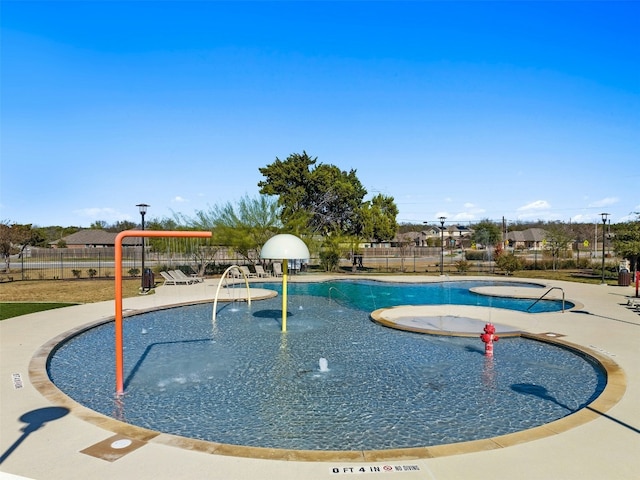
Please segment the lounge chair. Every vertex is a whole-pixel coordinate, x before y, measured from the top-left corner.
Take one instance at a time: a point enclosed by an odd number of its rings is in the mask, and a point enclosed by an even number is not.
[[[188,276],[181,270],[174,270],[169,273],[175,278],[177,278],[190,281],[190,283],[199,283],[204,281],[203,277],[198,277],[194,275],[192,276]]]
[[[228,275],[228,277],[236,279],[238,278],[242,278],[242,274],[238,268],[236,267],[231,269],[230,269],[227,275]]]
[[[171,276],[180,284],[186,284],[190,285],[198,282],[194,279],[185,275],[182,271],[178,270],[171,270],[167,272]]]
[[[283,276],[281,263],[273,263],[273,267],[272,265],[273,270],[273,274],[275,277],[279,277]]]
[[[162,271],[161,270],[160,274],[164,279],[164,281],[163,286],[170,285],[175,285],[177,284],[175,279],[166,272]]]
[[[171,271],[162,271],[160,273],[165,280],[164,284],[162,285],[178,285],[182,284],[186,285],[192,283],[190,280],[185,280],[172,275]]]
[[[184,282],[189,285],[193,284],[198,283],[198,280],[193,277],[188,276],[183,272],[179,270],[171,270],[167,272],[177,281],[181,283]]]
[[[265,271],[263,267],[260,265],[255,265],[254,267],[256,271],[257,276],[260,278],[266,278],[271,276],[271,274],[270,273]]]
[[[174,271],[163,271],[165,272],[160,272],[165,281],[164,285],[186,285],[194,283],[191,279],[185,279],[175,276],[172,272]]]
[[[257,275],[254,273],[250,272],[249,268],[246,266],[240,266],[239,268],[244,274],[247,278],[255,278]]]

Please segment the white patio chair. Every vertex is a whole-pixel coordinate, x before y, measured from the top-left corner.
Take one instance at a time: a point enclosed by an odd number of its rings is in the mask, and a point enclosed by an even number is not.
[[[257,276],[256,274],[251,272],[247,266],[240,266],[239,268],[244,274],[247,278],[254,278]]]
[[[195,280],[188,277],[182,272],[178,270],[171,270],[166,272],[173,278],[177,285],[178,284],[184,284],[189,285],[197,282]]]
[[[193,276],[188,276],[181,270],[174,270],[170,272],[174,277],[190,281],[189,283],[199,283],[204,281],[205,280],[201,277]]]
[[[257,276],[260,278],[267,278],[271,276],[271,274],[270,273],[265,271],[263,267],[260,265],[255,265],[254,267],[256,271]]]
[[[273,263],[273,267],[272,265],[273,270],[273,274],[275,277],[279,277],[283,276],[281,263]]]

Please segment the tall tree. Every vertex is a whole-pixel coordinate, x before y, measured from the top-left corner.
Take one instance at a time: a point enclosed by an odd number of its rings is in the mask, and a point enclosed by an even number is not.
[[[500,226],[488,219],[486,219],[481,221],[473,227],[472,241],[477,244],[481,244],[485,249],[486,260],[491,261],[493,252],[492,249],[496,248],[495,254],[498,256],[502,253],[502,246],[501,242],[502,238],[502,231]]]
[[[266,179],[258,183],[261,194],[278,196],[278,204],[282,209],[282,221],[288,230],[299,231],[305,226],[309,232],[327,235],[338,232],[360,236],[364,228],[361,208],[366,191],[358,179],[355,170],[342,171],[334,165],[317,164],[317,157],[311,158],[305,151],[301,154],[292,154],[283,161],[278,158],[269,166],[258,169]]]
[[[116,232],[121,232],[123,231],[136,229],[138,226],[137,224],[131,221],[125,220],[121,220],[123,221],[118,221],[113,224],[109,229]]]
[[[638,262],[640,255],[640,221],[635,221],[615,225],[614,230],[615,235],[613,238],[613,243],[614,249],[618,255],[630,260],[632,270],[637,271],[638,269]]]
[[[385,196],[378,193],[371,201],[364,204],[362,210],[364,229],[363,236],[379,242],[390,240],[394,238],[398,230],[398,225],[396,219],[399,212],[393,197]]]
[[[546,227],[547,234],[545,239],[547,247],[551,251],[553,260],[553,269],[556,270],[559,257],[562,252],[565,252],[570,249],[574,238],[574,233],[568,225],[560,223],[551,223]]]
[[[493,247],[500,242],[502,233],[500,227],[495,223],[488,219],[486,219],[473,226],[472,242],[481,244],[486,248]]]
[[[5,220],[0,222],[0,254],[2,255],[5,265],[5,270],[8,272],[10,268],[10,261],[11,255],[21,254],[27,246],[36,244],[41,241],[40,233],[32,228],[31,224],[21,224],[11,223]]]
[[[102,220],[96,220],[90,225],[90,229],[98,229],[103,230],[107,229],[108,225],[106,221]]]

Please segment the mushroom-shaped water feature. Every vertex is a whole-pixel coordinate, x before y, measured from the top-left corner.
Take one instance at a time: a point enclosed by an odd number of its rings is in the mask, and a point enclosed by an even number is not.
[[[282,260],[282,332],[286,332],[287,302],[287,291],[288,259],[304,260],[308,260],[310,257],[309,251],[306,245],[299,237],[289,234],[279,234],[270,238],[263,246],[261,250],[261,258]]]

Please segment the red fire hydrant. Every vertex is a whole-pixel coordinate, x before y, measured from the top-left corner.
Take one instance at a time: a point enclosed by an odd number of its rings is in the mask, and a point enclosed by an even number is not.
[[[484,333],[480,335],[481,340],[485,343],[485,356],[493,356],[493,342],[499,340],[499,336],[495,335],[496,330],[494,325],[490,323],[487,323],[484,328]]]

